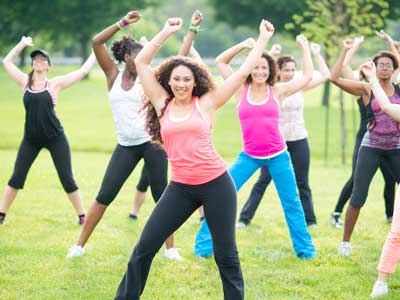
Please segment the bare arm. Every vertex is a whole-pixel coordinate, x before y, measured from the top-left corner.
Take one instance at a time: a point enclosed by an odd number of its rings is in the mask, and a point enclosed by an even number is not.
[[[237,71],[231,74],[221,85],[211,92],[210,98],[212,99],[211,102],[216,110],[223,106],[236,92],[243,84],[245,80],[252,70],[261,56],[269,40],[273,34],[275,29],[273,25],[269,22],[265,20],[262,20],[259,27],[260,31],[260,34],[254,46],[246,58]]]
[[[357,78],[355,77],[352,69],[350,63],[354,54],[355,54],[361,44],[364,40],[363,36],[354,37],[352,49],[351,47],[346,54],[342,67],[342,73],[345,79],[357,80]]]
[[[20,41],[6,56],[3,60],[3,64],[6,71],[9,74],[11,78],[15,80],[18,85],[23,89],[25,88],[28,82],[28,75],[22,72],[15,64],[15,62],[17,58],[23,49],[28,46],[33,46],[33,43],[31,37],[27,37],[23,36]]]
[[[52,87],[52,88],[56,94],[57,94],[64,89],[79,81],[83,78],[88,74],[90,70],[96,62],[96,58],[93,52],[91,54],[81,67],[77,70],[69,73],[65,75],[55,77],[49,81]]]
[[[319,73],[313,73],[312,78],[312,79],[303,90],[304,91],[310,90],[311,89],[323,83],[327,80],[330,79],[330,72],[328,66],[327,66],[325,61],[321,54],[320,49],[320,45],[313,43],[311,43],[310,48],[313,55],[317,64]]]
[[[271,48],[268,52],[269,55],[275,58],[280,55],[280,54],[282,50],[282,48],[280,44],[273,44]]]
[[[159,48],[170,36],[182,27],[182,20],[179,18],[169,18],[165,24],[164,28],[140,51],[135,60],[136,67],[138,74],[143,86],[145,95],[147,96],[156,110],[158,115],[161,115],[161,112],[165,105],[165,101],[169,96],[167,92],[158,81],[150,66],[151,62]]]
[[[301,76],[286,83],[280,84],[274,87],[274,94],[277,99],[281,101],[293,94],[305,88],[312,78],[313,69],[310,50],[309,48],[307,39],[303,36],[299,35],[296,40],[300,45],[302,50],[303,68],[302,76]]]
[[[108,27],[98,34],[93,38],[92,43],[93,50],[97,60],[105,75],[107,80],[108,89],[110,90],[113,85],[114,81],[117,76],[119,71],[116,65],[112,59],[109,55],[105,44],[114,34],[120,30],[120,26],[116,23]],[[130,11],[120,22],[119,20],[118,24],[125,21],[128,25],[136,22],[140,20],[141,16],[139,12],[135,11]]]
[[[179,55],[186,56],[188,55],[190,51],[193,44],[194,39],[198,29],[203,19],[202,13],[198,10],[196,10],[192,16],[191,20],[191,24],[187,33],[184,39],[184,41],[179,52]]]
[[[376,69],[374,63],[370,61],[363,64],[361,68],[368,80],[374,95],[382,111],[386,113],[395,120],[400,122],[400,105],[391,103],[386,94],[379,83],[378,79],[376,77]]]

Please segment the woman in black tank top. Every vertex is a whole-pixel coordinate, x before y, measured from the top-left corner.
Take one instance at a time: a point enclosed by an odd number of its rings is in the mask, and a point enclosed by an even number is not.
[[[60,122],[54,110],[59,92],[80,80],[87,74],[95,62],[93,53],[80,69],[74,72],[48,80],[47,74],[51,66],[50,58],[47,52],[42,50],[35,50],[30,55],[32,59],[32,71],[28,74],[24,73],[15,65],[15,61],[22,50],[28,46],[33,46],[32,39],[24,36],[21,40],[8,54],[2,61],[7,72],[16,82],[24,92],[23,101],[26,113],[25,118],[24,135],[19,148],[12,176],[5,189],[0,205],[0,224],[4,222],[6,213],[16,197],[18,190],[23,188],[28,171],[42,148],[48,149],[51,155],[59,177],[63,187],[74,207],[79,217],[80,225],[86,220],[79,190],[73,178],[72,171],[69,145]]]

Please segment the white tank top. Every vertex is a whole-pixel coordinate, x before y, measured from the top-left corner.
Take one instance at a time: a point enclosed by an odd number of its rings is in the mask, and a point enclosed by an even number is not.
[[[133,87],[127,91],[121,88],[123,71],[120,71],[117,76],[111,89],[109,92],[109,99],[116,129],[118,142],[121,146],[132,146],[142,144],[150,140],[150,137],[145,129],[145,113],[142,109],[144,95],[142,86],[137,79]]]
[[[299,92],[284,99],[281,104],[280,117],[280,129],[286,141],[295,141],[303,139],[309,136],[305,127],[304,114],[304,96],[302,92]]]

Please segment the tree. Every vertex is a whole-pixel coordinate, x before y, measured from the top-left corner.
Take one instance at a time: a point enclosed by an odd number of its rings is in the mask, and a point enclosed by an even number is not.
[[[317,2],[310,0],[306,0],[307,10],[301,15],[293,15],[294,22],[286,25],[287,29],[297,28],[304,31],[304,34],[315,41],[322,43],[325,47],[327,61],[329,65],[333,65],[333,60],[337,57],[342,41],[346,36],[359,35],[369,36],[374,35],[375,30],[383,28],[384,24],[384,18],[389,14],[389,4],[383,0],[321,0]],[[345,114],[343,98],[343,93],[340,93],[341,124],[342,146],[342,163],[345,163],[346,136],[345,125]],[[327,121],[329,116],[329,81],[325,86],[323,103],[327,108]],[[325,158],[327,159],[327,141],[329,134],[325,134],[326,144]],[[325,123],[326,132],[330,123]]]

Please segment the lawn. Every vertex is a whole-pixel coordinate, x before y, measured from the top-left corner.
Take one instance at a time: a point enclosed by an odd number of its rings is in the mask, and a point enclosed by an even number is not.
[[[319,106],[320,89],[307,94],[305,115],[312,151],[310,179],[318,225],[310,230],[320,255],[312,261],[300,261],[294,255],[277,195],[273,186],[269,188],[251,226],[237,232],[237,241],[245,282],[245,299],[254,300],[262,299],[281,300],[298,299],[351,300],[368,299],[376,274],[376,268],[382,246],[390,227],[384,220],[383,181],[379,173],[372,183],[368,201],[363,209],[352,240],[354,253],[349,259],[340,258],[336,251],[343,231],[330,227],[329,217],[340,191],[350,172],[350,165],[340,165],[340,147],[338,103],[333,96],[330,114],[329,159],[323,161],[325,109]],[[134,222],[128,218],[134,189],[140,173],[141,165],[130,177],[89,240],[84,258],[69,260],[65,258],[68,248],[76,242],[80,231],[76,216],[62,189],[48,153],[43,150],[31,169],[24,189],[19,194],[7,217],[7,222],[0,227],[0,300],[101,300],[112,299],[124,271],[131,251],[154,205],[151,196],[146,200],[138,220]],[[104,79],[97,68],[91,78],[72,87],[61,94],[57,110],[71,144],[74,173],[87,209],[98,190],[116,140]],[[221,284],[214,259],[201,259],[192,254],[194,237],[199,226],[198,215],[194,214],[177,232],[174,240],[185,260],[181,262],[166,261],[161,252],[156,256],[142,300],[212,300],[223,299]],[[4,187],[11,174],[18,145],[22,137],[24,114],[21,93],[13,82],[1,70],[0,78],[0,182]],[[240,132],[233,103],[229,103],[218,114],[214,137],[216,148],[230,165],[241,148]],[[350,159],[354,136],[352,100],[347,101],[348,163]],[[400,299],[400,275],[396,272],[390,279],[390,295],[384,299]],[[243,206],[256,176],[238,193],[239,209]],[[65,68],[56,66],[51,75],[66,72]]]

